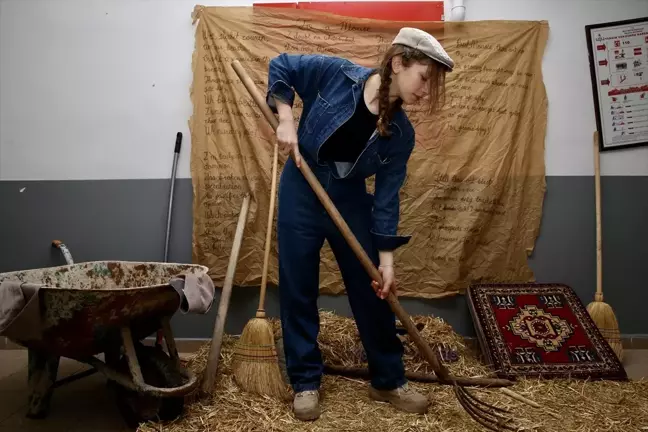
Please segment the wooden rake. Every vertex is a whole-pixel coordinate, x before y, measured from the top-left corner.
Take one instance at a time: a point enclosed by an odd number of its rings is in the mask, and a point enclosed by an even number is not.
[[[394,294],[390,292],[386,300],[434,371],[440,384],[453,386],[454,393],[461,405],[473,419],[489,430],[497,431],[518,429],[510,424],[513,419],[505,414],[510,411],[486,403],[480,400],[464,387],[468,386],[491,387],[501,387],[503,379],[477,378],[468,378],[452,376],[449,371],[419,333],[415,325]],[[380,283],[382,282],[381,274],[368,256],[319,182],[310,169],[307,163],[302,163],[299,168],[322,204],[372,279]],[[239,62],[235,60],[231,64],[239,78],[274,130],[276,130],[279,122],[252,80]]]

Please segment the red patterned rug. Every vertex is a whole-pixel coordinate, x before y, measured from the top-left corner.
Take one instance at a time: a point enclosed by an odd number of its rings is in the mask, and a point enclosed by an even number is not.
[[[468,303],[482,351],[488,362],[495,368],[498,375],[503,378],[514,379],[520,376],[550,378],[565,378],[626,380],[627,376],[624,368],[592,320],[583,304],[570,287],[560,284],[523,283],[519,284],[475,284],[468,289]]]

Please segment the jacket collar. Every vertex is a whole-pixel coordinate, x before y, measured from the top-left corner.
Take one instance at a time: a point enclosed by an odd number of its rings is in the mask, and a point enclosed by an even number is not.
[[[351,63],[341,65],[342,71],[352,80],[357,83],[364,81],[370,76],[372,72],[377,70],[374,68],[370,68],[355,64]]]
[[[370,68],[362,66],[357,64],[351,63],[346,63],[341,66],[341,70],[352,80],[357,84],[366,81],[373,72],[377,71],[377,68]],[[403,132],[401,128],[395,121],[393,117],[390,122],[390,126],[394,126],[398,131],[399,135],[402,136]]]

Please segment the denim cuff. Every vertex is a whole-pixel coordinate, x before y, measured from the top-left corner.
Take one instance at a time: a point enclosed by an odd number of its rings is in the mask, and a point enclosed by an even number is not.
[[[274,82],[267,92],[266,98],[266,102],[275,114],[277,113],[276,103],[274,99],[275,98],[279,99],[288,104],[292,107],[294,102],[295,94],[294,90],[284,81],[279,80]]]
[[[408,243],[412,236],[390,235],[376,233],[372,229],[371,233],[373,238],[374,245],[378,250],[383,251],[392,251]]]

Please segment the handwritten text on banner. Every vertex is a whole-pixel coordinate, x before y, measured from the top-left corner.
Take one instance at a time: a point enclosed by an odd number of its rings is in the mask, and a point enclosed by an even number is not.
[[[435,298],[461,293],[470,282],[486,280],[517,281],[534,278],[526,260],[538,233],[545,187],[544,144],[548,106],[541,73],[541,62],[549,30],[545,22],[484,21],[480,22],[415,23],[438,38],[456,63],[455,71],[448,75],[446,104],[441,112],[433,116],[425,114],[422,106],[405,106],[417,132],[417,145],[408,167],[408,176],[401,195],[401,233],[414,235],[410,243],[395,252],[400,296]],[[217,285],[223,281],[243,195],[251,192],[252,202],[234,282],[239,285],[259,284],[261,278],[271,179],[273,131],[231,68],[232,60],[239,60],[258,86],[261,93],[266,94],[268,60],[282,52],[313,53],[342,56],[367,66],[377,66],[382,55],[400,28],[413,24],[343,17],[325,13],[300,10],[244,7],[207,7],[200,10],[193,63],[194,79],[191,92],[194,108],[190,123],[192,136],[191,170],[194,188],[193,260],[208,266]],[[327,245],[323,248],[320,280],[322,293],[341,293],[345,289],[331,250]],[[269,281],[277,284],[277,245],[274,236]],[[302,105],[298,97],[293,111],[298,122]],[[287,156],[280,156],[280,171]]]

